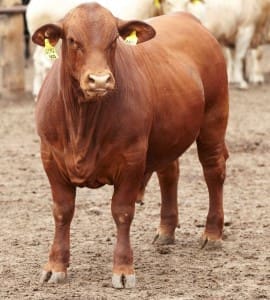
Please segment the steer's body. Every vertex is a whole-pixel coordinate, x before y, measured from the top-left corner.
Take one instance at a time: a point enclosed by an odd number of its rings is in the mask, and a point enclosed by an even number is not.
[[[147,42],[133,46],[128,45],[121,39],[117,38],[104,62],[102,50],[107,49],[106,41],[116,28],[111,29],[113,17],[97,4],[80,6],[64,19],[62,28],[64,37],[61,57],[54,65],[44,83],[38,99],[36,115],[38,131],[41,138],[42,160],[51,184],[54,203],[54,214],[56,225],[55,237],[50,256],[49,262],[45,267],[44,280],[48,280],[48,274],[52,274],[51,281],[58,281],[65,276],[69,258],[69,227],[74,212],[75,186],[84,186],[95,188],[105,184],[114,184],[114,193],[112,201],[112,213],[117,226],[117,242],[114,255],[113,282],[114,287],[133,286],[134,274],[132,252],[129,240],[129,229],[134,212],[134,206],[152,172],[157,170],[161,186],[162,198],[161,218],[159,236],[162,241],[173,241],[174,231],[178,223],[177,208],[177,183],[178,175],[177,158],[196,140],[210,195],[210,206],[204,239],[221,239],[223,223],[222,188],[225,175],[225,162],[227,155],[224,139],[227,122],[228,108],[228,93],[225,63],[218,44],[210,34],[191,16],[183,14],[159,17],[149,20],[149,24],[154,27],[157,33],[155,38]],[[83,37],[88,40],[90,51],[76,52],[76,60],[72,59],[72,52],[64,42],[71,32],[76,34],[81,31]],[[37,33],[50,36],[50,27],[46,26],[37,32],[36,41],[41,44]],[[80,75],[72,74],[69,64],[79,71]],[[88,37],[84,36],[86,27],[91,29]],[[98,32],[104,25],[108,27],[106,32]],[[127,34],[125,30],[119,29],[124,38]],[[91,23],[90,19],[96,17],[95,22]],[[137,29],[140,43],[140,30]],[[51,42],[55,41],[54,34]]]

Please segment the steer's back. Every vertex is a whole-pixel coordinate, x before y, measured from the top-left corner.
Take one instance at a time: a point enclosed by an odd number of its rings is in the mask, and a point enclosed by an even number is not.
[[[201,79],[203,84],[206,101],[209,101],[210,96],[216,91],[223,87],[227,87],[227,82],[226,63],[220,46],[216,39],[212,35],[195,17],[187,13],[177,13],[170,15],[166,15],[159,18],[152,18],[149,23],[156,29],[157,35],[153,41],[151,46],[153,49],[152,53],[155,53],[154,49],[165,48],[169,55],[175,59],[177,63],[192,66],[196,69]]]

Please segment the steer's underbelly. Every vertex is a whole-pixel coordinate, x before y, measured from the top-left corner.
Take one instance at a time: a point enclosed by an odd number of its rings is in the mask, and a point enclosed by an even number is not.
[[[191,145],[196,139],[199,134],[200,128],[199,126],[195,126],[189,131],[178,131],[178,135],[167,137],[162,138],[158,141],[150,146],[147,157],[147,171],[155,171],[164,167],[170,162],[176,159],[182,155]]]

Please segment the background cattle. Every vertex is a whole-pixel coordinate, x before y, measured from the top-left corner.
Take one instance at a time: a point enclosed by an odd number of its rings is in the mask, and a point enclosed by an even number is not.
[[[224,220],[223,205],[223,191],[228,153],[225,144],[225,137],[228,115],[228,86],[225,61],[218,43],[208,31],[191,15],[182,13],[149,19],[147,23],[140,21],[124,21],[115,17],[106,9],[95,3],[79,5],[56,24],[45,24],[34,33],[33,41],[42,47],[48,39],[53,46],[62,38],[61,57],[55,62],[44,82],[38,97],[36,112],[37,130],[41,140],[41,158],[51,186],[53,201],[53,212],[55,223],[55,234],[48,262],[44,268],[42,280],[56,283],[65,280],[70,257],[70,225],[74,214],[76,187],[96,188],[108,184],[113,185],[114,191],[111,203],[112,214],[117,228],[117,235],[114,256],[112,284],[116,288],[130,288],[135,286],[135,278],[132,248],[130,242],[130,228],[135,210],[135,203],[153,172],[157,172],[161,190],[161,214],[157,237],[160,243],[173,243],[178,222],[177,189],[179,170],[177,159],[195,140],[209,193],[209,208],[203,240],[221,240]],[[129,45],[124,40],[131,34],[136,37],[138,45]]]
[[[88,2],[95,2],[99,3],[113,12],[114,15],[123,19],[144,19],[156,15],[156,9],[153,3],[153,0],[98,0],[59,0],[56,6],[54,0],[41,1],[39,0],[31,0],[27,8],[26,16],[30,35],[32,35],[37,28],[42,24],[53,22],[61,18],[71,9],[81,3]],[[48,71],[51,67],[53,62],[48,57],[44,56],[44,52],[41,48],[37,46],[34,52],[33,58],[34,68],[33,88],[32,92],[34,96],[37,96],[43,81]]]
[[[159,0],[155,1],[151,0],[98,0],[98,2],[112,11],[115,15],[125,19],[145,19],[154,15],[182,10],[190,12],[199,18],[206,27],[210,30],[223,46],[224,54],[227,61],[227,69],[229,82],[233,83],[242,88],[247,88],[248,86],[246,79],[251,83],[260,83],[264,82],[264,75],[262,71],[260,60],[262,57],[262,52],[259,46],[269,41],[270,0],[253,0],[249,1],[239,0],[206,0],[202,1],[180,0]],[[71,0],[65,1],[59,6],[55,7],[53,1],[49,0],[45,3],[37,0],[32,0],[27,10],[27,20],[31,35],[40,24],[53,21],[62,17],[68,10],[76,5],[85,1],[79,0]],[[44,56],[43,51],[37,47],[33,56],[34,66],[33,95],[36,96],[47,73],[52,64],[51,60]],[[91,0],[85,0],[88,2],[94,2]]]
[[[258,60],[261,54],[256,51],[257,47],[269,40],[270,2],[269,0],[206,0],[202,1],[178,0],[165,0],[161,2],[161,8],[164,13],[169,13],[174,11],[183,10],[190,12],[199,18],[202,22],[213,34],[224,47],[224,52],[227,62],[227,69],[230,82],[236,84],[241,88],[247,88],[248,85],[244,77],[244,71],[245,69],[244,62],[247,57],[249,58],[247,68],[246,78],[252,83],[260,83],[264,81],[263,73],[260,69]],[[255,48],[247,56],[249,47]],[[229,50],[231,46],[233,46],[233,51]]]

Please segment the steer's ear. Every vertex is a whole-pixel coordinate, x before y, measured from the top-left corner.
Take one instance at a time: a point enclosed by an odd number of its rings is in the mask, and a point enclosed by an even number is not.
[[[118,30],[120,35],[124,40],[131,34],[135,31],[136,32],[137,40],[138,38],[137,43],[141,43],[147,41],[151,39],[155,36],[156,32],[154,28],[150,25],[144,22],[140,21],[125,21],[118,19]]]
[[[61,25],[60,23],[58,24],[48,24],[44,25],[36,30],[33,35],[32,37],[32,41],[36,44],[42,46],[46,45],[45,44],[45,39],[48,39],[51,45],[54,46],[55,46],[60,38],[62,38],[63,34],[63,30]]]

